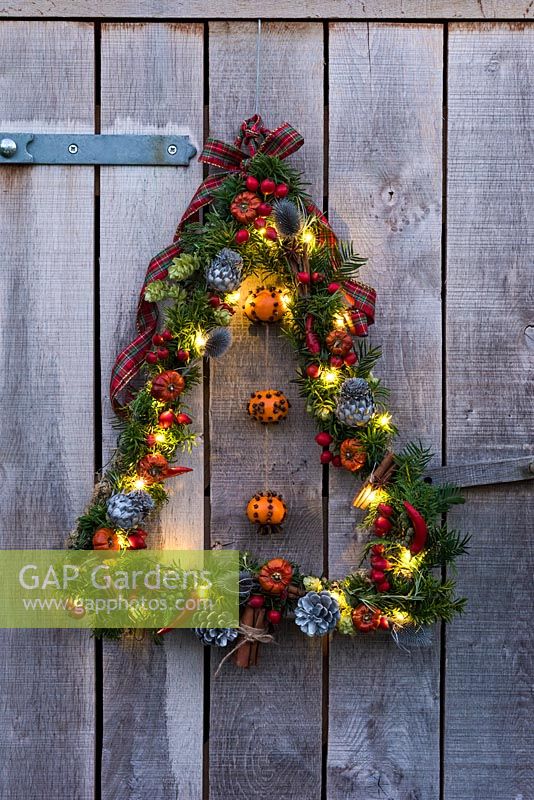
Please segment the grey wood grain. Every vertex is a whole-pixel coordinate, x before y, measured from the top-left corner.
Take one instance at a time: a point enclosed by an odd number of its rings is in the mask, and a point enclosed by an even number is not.
[[[107,800],[179,797],[184,800],[198,800],[202,791],[203,689],[203,652],[189,630],[168,633],[163,647],[157,647],[149,640],[107,644],[104,648],[104,730],[101,796]],[[188,168],[102,167],[100,177],[101,217],[101,340],[105,451],[109,454],[117,433],[112,429],[108,390],[110,372],[115,356],[135,335],[135,308],[149,259],[171,242],[176,224],[202,177],[202,168],[195,159]],[[103,26],[101,112],[103,133],[187,133],[198,148],[203,136],[203,27],[198,24],[112,24]],[[161,516],[158,530],[151,534],[149,546],[168,549],[204,549],[204,477],[202,441],[190,456],[181,456],[178,463],[193,467],[194,472],[172,480],[170,501]],[[195,429],[202,435],[203,403],[201,386],[189,398]]]
[[[292,381],[295,365],[288,344],[280,340],[277,326],[251,326],[239,310],[232,325],[235,340],[231,351],[211,368],[211,538],[254,552],[263,560],[283,553],[313,571],[322,569],[322,526],[321,471],[313,428]],[[313,800],[321,796],[321,644],[316,641],[306,641],[294,626],[286,625],[280,637],[280,645],[260,645],[259,666],[245,672],[228,663],[221,676],[211,682],[210,797],[214,800],[263,798],[267,793],[286,798],[300,796]],[[316,199],[322,198],[323,26],[314,24],[269,23],[265,24],[259,109],[270,129],[288,119],[309,141],[291,161],[305,171]],[[210,134],[232,141],[242,119],[254,112],[255,60],[255,23],[210,23]],[[284,534],[261,538],[245,518],[246,501],[257,491],[271,488],[281,492],[290,506]],[[246,404],[253,389],[281,388],[293,404],[288,418],[280,426],[263,427],[246,416]],[[216,667],[220,654],[212,660]]]
[[[65,167],[0,167],[0,228],[2,304],[1,394],[4,406],[1,421],[1,542],[4,549],[62,548],[67,535],[91,493],[93,478],[93,169],[83,167],[73,172]],[[39,797],[93,799],[94,739],[94,646],[86,631],[15,630],[0,632],[1,755],[0,796],[16,800]],[[0,27],[0,130],[93,131],[93,32],[90,24],[3,22]]]
[[[440,295],[442,60],[442,26],[333,23],[330,27],[329,217],[339,235],[353,239],[359,252],[370,257],[360,276],[378,289],[377,322],[371,330],[372,343],[382,345],[384,356],[376,372],[392,390],[390,406],[402,434],[401,441],[420,438],[439,454],[441,421],[441,312]],[[335,636],[330,649],[329,699],[328,796],[331,800],[352,797],[422,798],[436,800],[439,796],[439,642],[430,650],[409,655],[397,649],[387,635],[349,639]],[[363,540],[355,525],[362,519],[349,505],[357,484],[350,474],[331,470],[329,510],[329,576],[341,576],[358,565]]]
[[[523,458],[483,462],[472,464],[461,464],[442,467],[427,470],[425,477],[430,479],[439,484],[448,483],[453,483],[463,487],[469,487],[479,485],[487,485],[530,480],[534,479],[534,454]]]
[[[533,355],[526,328],[534,322],[532,267],[534,256],[532,217],[534,194],[532,185],[534,100],[532,90],[534,30],[514,25],[452,26],[449,41],[449,97],[447,263],[447,452],[450,463],[534,455],[532,419]],[[472,532],[470,558],[462,560],[458,587],[468,598],[468,613],[447,631],[445,800],[462,800],[466,797],[526,798],[534,795],[532,708],[532,524],[534,501],[531,484],[468,491],[468,506],[454,514],[454,521]]]
[[[111,17],[123,18],[218,19],[282,18],[287,19],[436,19],[531,19],[534,15],[534,8],[525,0],[388,0],[295,0],[290,4],[282,4],[277,0],[221,0],[215,4],[207,0],[196,0],[189,2],[170,0],[78,0],[11,0],[8,5],[0,7],[0,18],[18,16],[48,18],[61,16],[106,18]]]

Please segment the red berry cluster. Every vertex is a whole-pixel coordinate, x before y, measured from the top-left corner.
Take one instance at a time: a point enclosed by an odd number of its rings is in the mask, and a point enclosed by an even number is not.
[[[263,200],[255,207],[254,212],[255,216],[253,223],[255,228],[262,231],[265,238],[271,241],[275,241],[278,237],[278,233],[275,227],[268,224],[267,218],[272,212],[272,206],[266,199],[270,194],[279,199],[286,197],[289,193],[289,186],[285,183],[276,184],[274,180],[270,178],[266,178],[260,182],[256,177],[248,175],[245,181],[247,191],[255,193],[260,192],[263,196]],[[246,228],[240,228],[235,235],[235,242],[239,245],[245,244],[250,239],[250,231]]]
[[[326,465],[331,464],[336,467],[341,467],[341,459],[339,455],[334,455],[330,450],[330,446],[334,440],[332,436],[328,432],[324,431],[316,435],[315,438],[316,443],[323,448],[320,458],[321,464]]]
[[[251,608],[257,609],[262,608],[265,604],[266,599],[264,595],[256,594],[252,594],[247,603]],[[271,607],[266,613],[267,620],[272,624],[279,624],[282,619],[282,611]]]
[[[150,364],[155,364],[164,361],[169,357],[170,353],[166,343],[173,339],[173,335],[169,330],[165,329],[161,334],[155,334],[152,338],[152,343],[157,349],[154,351],[149,351],[146,355],[146,361]]]

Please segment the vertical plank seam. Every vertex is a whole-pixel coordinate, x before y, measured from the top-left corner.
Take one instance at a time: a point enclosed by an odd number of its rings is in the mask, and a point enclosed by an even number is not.
[[[447,21],[443,26],[443,78],[442,99],[443,109],[442,132],[442,224],[441,247],[441,277],[442,285],[441,289],[442,337],[442,425],[441,458],[443,466],[447,464],[447,206],[448,176],[448,36],[449,30]],[[446,623],[442,622],[440,626],[439,720],[439,794],[440,800],[445,800],[445,737],[446,731],[445,724],[446,700],[445,696],[446,684]],[[444,583],[447,578],[447,571],[444,565],[441,570],[441,578]],[[446,521],[445,515],[442,522]]]
[[[203,421],[204,485],[204,549],[209,550],[211,546],[211,453],[210,406],[210,372],[209,359],[204,359],[203,388]],[[210,791],[209,778],[210,752],[210,721],[211,705],[210,701],[211,683],[211,657],[210,648],[204,648],[203,673],[203,759],[202,782],[202,800],[209,800]],[[209,133],[209,21],[203,21],[203,137],[202,146]],[[203,179],[207,176],[208,170],[206,164],[203,169]]]
[[[93,239],[94,243],[93,262],[93,323],[94,393],[94,474],[98,474],[102,468],[103,456],[103,427],[101,393],[102,385],[102,363],[100,349],[100,166],[94,167],[94,198]],[[103,641],[94,638],[95,672],[95,709],[94,796],[95,800],[101,800],[102,794],[103,709]],[[93,30],[94,36],[94,131],[97,135],[101,131],[100,120],[101,90],[101,24],[95,21]]]
[[[329,158],[329,22],[323,22],[323,211],[328,217]],[[328,749],[329,709],[329,671],[330,641],[329,637],[325,637],[324,645],[322,651],[322,752],[321,775],[321,800],[327,800]],[[322,501],[323,523],[323,575],[329,575],[329,497],[330,493],[329,466],[324,464],[323,469]]]

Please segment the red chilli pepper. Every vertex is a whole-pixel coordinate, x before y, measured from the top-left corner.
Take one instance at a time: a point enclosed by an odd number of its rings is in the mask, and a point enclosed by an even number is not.
[[[406,512],[412,524],[414,532],[414,537],[410,547],[410,551],[412,555],[415,555],[422,551],[426,544],[428,532],[427,524],[422,516],[412,505],[405,501],[403,502]]]
[[[313,330],[314,318],[312,314],[308,314],[305,319],[305,332],[306,330],[305,343],[308,351],[314,355],[318,355],[321,351],[321,346],[319,338]]]

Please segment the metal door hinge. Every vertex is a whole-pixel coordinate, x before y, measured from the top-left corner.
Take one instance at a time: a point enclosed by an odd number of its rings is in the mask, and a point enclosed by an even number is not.
[[[116,135],[100,134],[43,134],[21,133],[0,133],[0,164],[111,165],[134,165],[187,166],[197,151],[187,136],[120,134]]]

